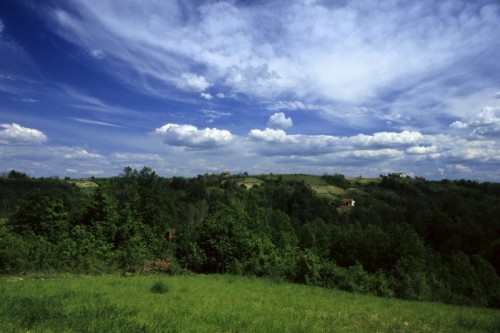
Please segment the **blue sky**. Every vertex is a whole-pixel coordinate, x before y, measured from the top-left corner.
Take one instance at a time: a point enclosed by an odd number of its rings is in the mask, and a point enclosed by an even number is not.
[[[496,1],[198,1],[102,0],[28,1],[4,0],[0,2],[0,171],[15,169],[33,176],[105,177],[119,174],[125,166],[149,166],[162,176],[191,176],[211,172],[343,174],[347,176],[375,176],[392,172],[404,172],[429,179],[456,178],[500,181],[500,3]]]

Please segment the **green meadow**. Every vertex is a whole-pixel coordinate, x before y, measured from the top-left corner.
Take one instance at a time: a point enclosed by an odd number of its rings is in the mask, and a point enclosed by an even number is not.
[[[123,276],[119,275],[85,276],[66,275],[38,276],[21,277],[5,276],[0,278],[0,332],[306,332],[500,332],[500,312],[497,310],[380,298],[316,287],[277,282],[267,279],[221,275],[182,275],[176,276],[154,275],[141,275]]]

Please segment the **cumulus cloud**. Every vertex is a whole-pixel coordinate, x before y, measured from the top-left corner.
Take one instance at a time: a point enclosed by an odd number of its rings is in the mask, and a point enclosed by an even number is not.
[[[459,171],[457,172],[464,173],[471,173],[472,171],[470,167],[465,165],[459,164],[455,164],[457,165],[447,165],[447,169],[452,170]]]
[[[464,129],[469,128],[473,129],[471,135],[481,137],[492,136],[496,136],[500,135],[500,107],[496,107],[486,106],[477,114],[471,118],[465,121],[456,121],[451,124],[450,123],[450,127],[456,129]]]
[[[394,158],[400,158],[404,156],[404,153],[396,149],[372,149],[368,150],[357,150],[342,152],[336,155],[337,158],[354,159],[367,161],[368,160],[376,160]]]
[[[294,124],[293,123],[291,118],[287,118],[284,113],[280,112],[272,115],[270,117],[267,124],[268,128],[279,129],[285,129],[290,127]]]
[[[5,145],[24,145],[41,144],[47,140],[47,136],[39,130],[23,127],[15,123],[10,124],[0,124],[0,128],[4,128],[0,130],[0,144]]]
[[[406,151],[408,154],[419,155],[424,155],[437,153],[439,150],[439,148],[435,145],[431,145],[429,146],[416,146],[408,148]]]
[[[186,91],[197,92],[202,92],[210,86],[210,83],[202,76],[197,74],[189,73],[183,73],[179,78],[176,83],[177,87],[181,89]],[[206,96],[201,95],[204,97]]]
[[[464,164],[475,163],[486,163],[500,161],[500,150],[496,141],[483,138],[472,137],[464,138],[445,134],[443,135],[429,135],[425,136],[425,141],[437,146],[439,151],[435,154],[430,154],[429,157],[446,164],[460,163]]]
[[[481,136],[500,135],[500,107],[488,107],[483,108],[481,112],[475,117],[472,120],[469,125],[474,128],[473,134]]]
[[[367,147],[380,146],[384,147],[391,146],[405,146],[415,144],[422,140],[423,136],[420,132],[414,131],[404,131],[399,133],[395,132],[383,132],[375,133],[372,135],[359,134],[355,136],[345,139],[345,141],[354,145],[355,146]]]
[[[191,125],[173,124],[169,123],[155,130],[155,134],[163,136],[165,144],[172,146],[186,147],[196,149],[209,149],[224,145],[232,141],[233,136],[229,131],[212,128],[199,129],[195,126]]]
[[[210,100],[214,99],[213,98],[213,96],[209,93],[202,93],[204,92],[200,93],[200,96],[205,99]]]
[[[298,136],[292,136],[288,135],[284,130],[278,129],[266,128],[265,130],[253,129],[249,132],[249,137],[254,140],[258,141],[262,141],[272,143],[290,143],[297,142],[296,137]]]
[[[258,148],[267,155],[315,155],[341,151],[348,151],[378,149],[382,149],[396,147],[405,147],[417,144],[423,139],[423,135],[419,132],[405,131],[397,133],[387,132],[381,132],[371,135],[359,134],[355,136],[345,137],[340,137],[328,135],[317,135],[287,134],[283,129],[277,129],[267,128],[264,130],[254,129],[250,131],[248,135],[250,139],[259,142],[264,142],[273,145],[266,145]]]
[[[467,123],[460,121],[456,121],[451,124],[450,123],[450,128],[459,129],[464,129],[469,127]]]

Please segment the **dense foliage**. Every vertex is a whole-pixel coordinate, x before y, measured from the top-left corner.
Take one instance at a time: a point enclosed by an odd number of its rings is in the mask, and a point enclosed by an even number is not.
[[[340,197],[319,196],[310,185],[299,178],[266,175],[261,177],[262,183],[249,188],[240,183],[244,176],[206,175],[193,178],[162,178],[148,167],[138,170],[127,167],[118,177],[92,180],[95,186],[80,188],[68,180],[50,179],[31,179],[20,172],[10,172],[0,179],[0,272],[8,274],[35,271],[107,272],[112,271],[135,272],[145,269],[164,272],[230,273],[261,276],[383,296],[481,306],[500,307],[500,284],[498,276],[500,267],[500,184],[468,181],[432,181],[384,176],[378,181],[349,180],[338,174],[320,177],[326,183],[340,188],[357,203],[354,207],[341,206]]]

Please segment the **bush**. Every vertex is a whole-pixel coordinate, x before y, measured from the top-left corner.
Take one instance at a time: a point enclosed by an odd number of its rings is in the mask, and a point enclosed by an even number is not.
[[[172,266],[171,264],[171,260],[168,258],[164,259],[166,260],[158,259],[149,262],[144,265],[141,271],[141,273],[145,274],[156,273],[162,273],[169,274],[171,271]]]
[[[161,281],[158,281],[154,283],[150,290],[151,290],[152,293],[158,293],[162,294],[163,293],[167,293],[169,290],[168,286],[165,282]]]

